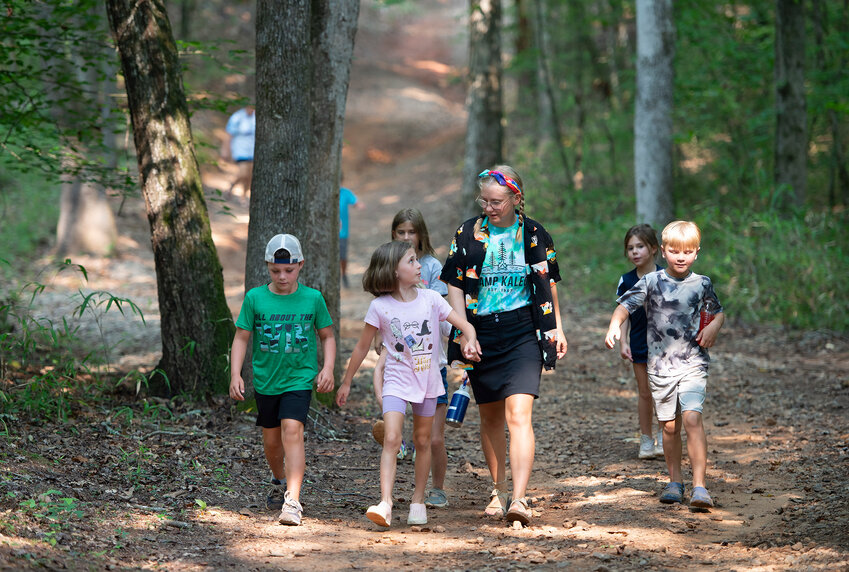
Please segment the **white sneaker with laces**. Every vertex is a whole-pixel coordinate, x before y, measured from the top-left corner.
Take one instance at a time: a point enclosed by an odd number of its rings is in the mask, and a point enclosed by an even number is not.
[[[285,501],[281,510],[278,520],[281,524],[296,526],[301,525],[302,507],[298,500],[292,499],[288,491],[285,493]]]
[[[643,434],[640,438],[640,446],[638,456],[639,459],[651,459],[655,457],[655,451],[654,440],[652,436]]]

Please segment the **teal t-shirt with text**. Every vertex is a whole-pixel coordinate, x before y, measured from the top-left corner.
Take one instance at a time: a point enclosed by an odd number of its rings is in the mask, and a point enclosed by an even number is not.
[[[290,391],[311,389],[318,372],[316,331],[333,324],[322,295],[318,290],[299,284],[297,290],[291,294],[281,295],[270,291],[268,285],[253,288],[247,293],[236,323],[237,327],[252,332],[252,362],[254,378],[253,382],[255,391],[263,395],[275,395]]]
[[[477,315],[481,316],[499,312],[510,311],[529,305],[530,291],[528,286],[523,237],[519,233],[518,219],[511,227],[501,228],[489,225],[489,236],[485,259],[481,270],[478,297]]]

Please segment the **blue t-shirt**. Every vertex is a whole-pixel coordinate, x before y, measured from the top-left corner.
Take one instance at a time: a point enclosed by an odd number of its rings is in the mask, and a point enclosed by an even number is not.
[[[358,200],[356,196],[350,189],[341,186],[340,191],[340,206],[339,210],[340,216],[340,229],[339,238],[348,238],[349,232],[349,206],[356,204]]]
[[[230,142],[232,159],[236,161],[252,161],[254,156],[256,124],[256,112],[248,114],[247,110],[243,108],[234,113],[229,119],[226,126],[226,132],[232,136]]]
[[[511,227],[501,228],[489,225],[489,236],[485,259],[481,271],[477,311],[479,316],[500,312],[506,312],[526,306],[530,303],[530,291],[528,286],[523,237],[519,233],[518,219]]]
[[[644,363],[647,361],[648,349],[646,338],[646,331],[647,327],[645,311],[643,307],[638,307],[630,316],[630,347],[634,363]],[[616,293],[617,297],[621,296],[635,285],[639,279],[636,268],[631,271],[621,276]],[[655,271],[662,270],[662,267],[656,265]]]

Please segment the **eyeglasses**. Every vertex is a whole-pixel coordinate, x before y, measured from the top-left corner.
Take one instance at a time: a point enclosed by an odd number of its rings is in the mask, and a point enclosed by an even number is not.
[[[474,200],[481,208],[485,209],[490,206],[493,210],[500,210],[507,201],[505,200],[488,201],[479,197]]]

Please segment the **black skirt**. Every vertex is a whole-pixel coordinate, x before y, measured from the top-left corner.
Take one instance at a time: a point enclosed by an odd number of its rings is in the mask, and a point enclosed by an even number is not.
[[[530,307],[526,306],[509,312],[497,313],[479,317],[475,321],[475,326],[482,353],[481,361],[474,363],[473,369],[468,372],[473,393],[478,404],[496,402],[515,394],[528,394],[538,397],[543,362]]]

